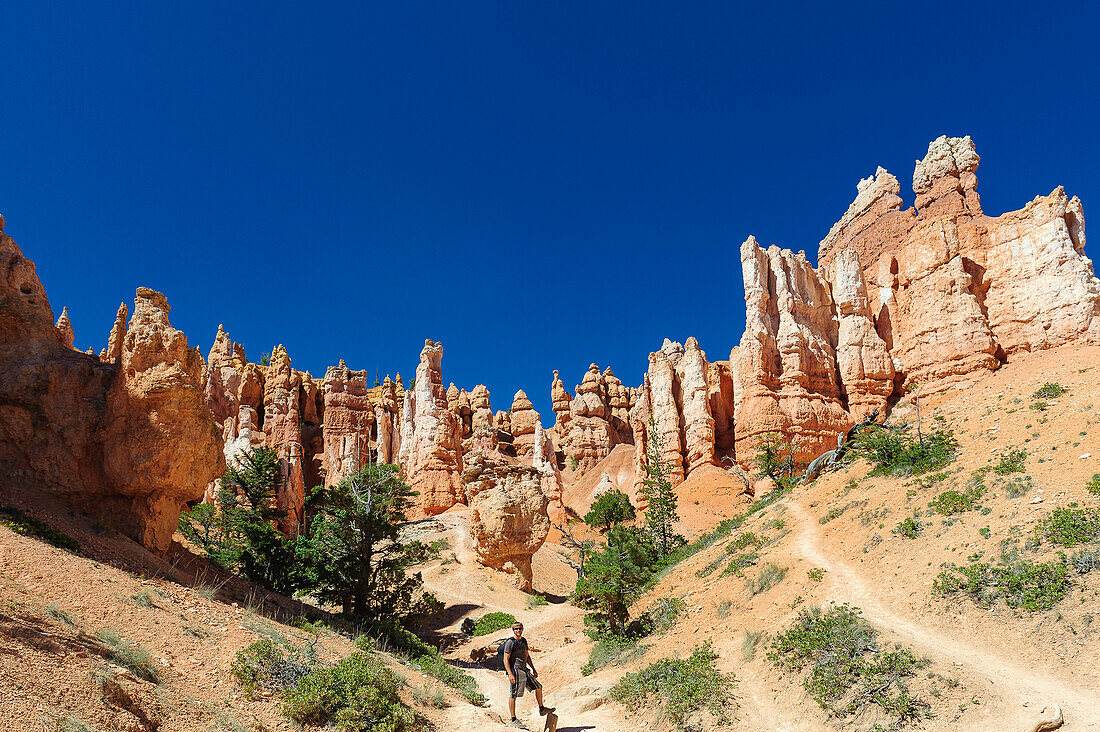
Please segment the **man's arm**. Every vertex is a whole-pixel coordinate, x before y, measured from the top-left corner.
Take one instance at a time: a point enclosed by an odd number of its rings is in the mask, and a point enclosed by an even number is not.
[[[512,684],[516,681],[512,667],[512,653],[510,647],[506,646],[504,657],[504,663],[507,674]]]
[[[532,676],[537,679],[538,674],[534,666],[529,650],[526,653],[526,661],[532,672]]]

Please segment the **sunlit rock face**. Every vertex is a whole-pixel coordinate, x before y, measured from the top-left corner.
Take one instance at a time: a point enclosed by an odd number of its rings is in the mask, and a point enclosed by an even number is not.
[[[442,384],[442,345],[427,339],[420,355],[420,362],[416,370],[415,387],[405,392],[400,460],[407,484],[420,493],[416,499],[418,514],[434,515],[466,500],[462,479],[462,425],[455,413],[448,408],[446,388]]]
[[[542,476],[537,468],[505,462],[497,455],[476,452],[469,456],[463,471],[470,510],[470,535],[478,560],[484,565],[509,574],[514,584],[522,590],[530,590],[532,583],[531,557],[544,543],[550,529],[550,520],[547,512],[549,501],[541,486]]]
[[[1086,255],[1082,203],[1059,188],[1020,209],[994,217],[984,215],[977,191],[978,156],[970,137],[934,139],[913,172],[914,208],[903,209],[898,179],[882,168],[858,184],[856,199],[819,245],[817,270],[802,255],[773,247],[763,248],[751,236],[740,248],[747,309],[745,333],[731,363],[736,385],[735,414],[738,461],[746,462],[760,433],[777,431],[791,438],[806,456],[833,446],[834,434],[875,409],[884,410],[903,385],[930,394],[999,368],[1014,353],[1071,344],[1100,343],[1100,284]]]
[[[148,288],[138,288],[133,320],[118,330],[117,360],[109,363],[71,348],[64,322],[57,324],[34,266],[4,230],[0,221],[0,406],[0,496],[86,512],[157,552],[168,548],[181,506],[201,499],[207,484],[224,470],[221,437],[203,396],[203,358],[189,345],[184,334],[170,325],[166,297]]]

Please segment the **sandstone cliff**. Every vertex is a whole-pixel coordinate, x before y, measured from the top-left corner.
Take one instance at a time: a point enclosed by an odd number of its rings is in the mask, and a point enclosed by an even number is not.
[[[1084,221],[1081,203],[1059,188],[1019,209],[993,218],[983,213],[977,191],[978,156],[971,139],[942,137],[933,141],[913,172],[914,207],[903,210],[898,179],[883,169],[858,184],[856,199],[819,245],[817,271],[799,254],[771,247],[764,251],[751,236],[741,249],[746,298],[746,325],[736,360],[737,382],[735,412],[738,461],[747,462],[752,444],[762,432],[778,431],[792,438],[805,458],[832,446],[835,434],[874,409],[883,410],[902,385],[917,385],[926,393],[944,390],[999,368],[1014,353],[1063,345],[1100,343],[1100,284],[1084,251]]]
[[[420,514],[434,515],[466,500],[462,480],[462,428],[457,416],[448,408],[446,390],[443,386],[441,369],[442,345],[427,339],[420,355],[420,363],[416,370],[415,389],[405,392],[400,461],[407,483],[420,494],[415,500]]]
[[[220,437],[202,396],[203,359],[170,324],[165,296],[145,288],[138,289],[134,318],[124,341],[119,344],[117,365],[72,349],[55,323],[47,297],[33,265],[4,231],[0,216],[0,362],[0,496],[83,511],[156,550],[167,549],[182,504],[200,499],[207,484],[224,469]]]

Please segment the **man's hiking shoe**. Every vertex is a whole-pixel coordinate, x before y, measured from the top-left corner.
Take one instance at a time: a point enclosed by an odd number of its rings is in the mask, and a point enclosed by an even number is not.
[[[555,707],[539,707],[539,714],[544,716],[550,713],[555,711]]]
[[[516,718],[512,718],[510,722],[510,726],[525,730],[528,729],[520,720]]]

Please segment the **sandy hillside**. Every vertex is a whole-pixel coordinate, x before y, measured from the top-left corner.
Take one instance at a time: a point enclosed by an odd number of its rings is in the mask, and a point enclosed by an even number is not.
[[[1029,730],[1061,708],[1067,730],[1100,730],[1100,625],[1100,574],[1072,575],[1073,590],[1052,610],[1030,613],[998,604],[986,609],[963,597],[933,598],[930,589],[944,562],[965,564],[969,558],[995,560],[1006,544],[1038,563],[1059,559],[1056,546],[1028,544],[1036,522],[1058,506],[1100,504],[1083,486],[1100,468],[1100,385],[1100,348],[1058,349],[1027,355],[977,382],[921,401],[923,429],[940,426],[954,430],[961,446],[959,458],[935,478],[867,478],[868,466],[860,462],[799,488],[748,520],[728,537],[682,563],[634,606],[635,613],[660,596],[685,598],[689,615],[666,635],[644,641],[650,646],[645,656],[618,668],[607,680],[666,655],[685,655],[695,643],[710,639],[721,656],[718,665],[738,677],[734,728],[810,730],[845,726],[828,720],[801,688],[799,676],[779,673],[767,659],[763,640],[752,653],[750,639],[762,631],[765,639],[786,628],[802,607],[833,602],[856,605],[886,641],[903,644],[930,661],[922,676],[911,681],[912,690],[930,702],[935,717],[924,724],[925,729]],[[1025,472],[999,476],[989,472],[979,508],[949,517],[928,514],[930,500],[946,489],[964,490],[976,469],[999,463],[1001,456],[1014,449],[1026,449]],[[721,575],[736,551],[731,544],[748,531],[763,538],[758,560],[739,575]],[[787,572],[775,586],[753,597],[748,587],[770,563]],[[1069,391],[1040,410],[1031,394],[1046,382],[1057,382]],[[918,514],[925,529],[911,540],[891,533],[901,520]],[[915,409],[907,401],[896,408],[892,421],[915,419]],[[871,728],[876,718],[856,719],[855,728]],[[823,580],[813,581],[807,571],[824,568]],[[651,711],[634,718],[652,721]]]

